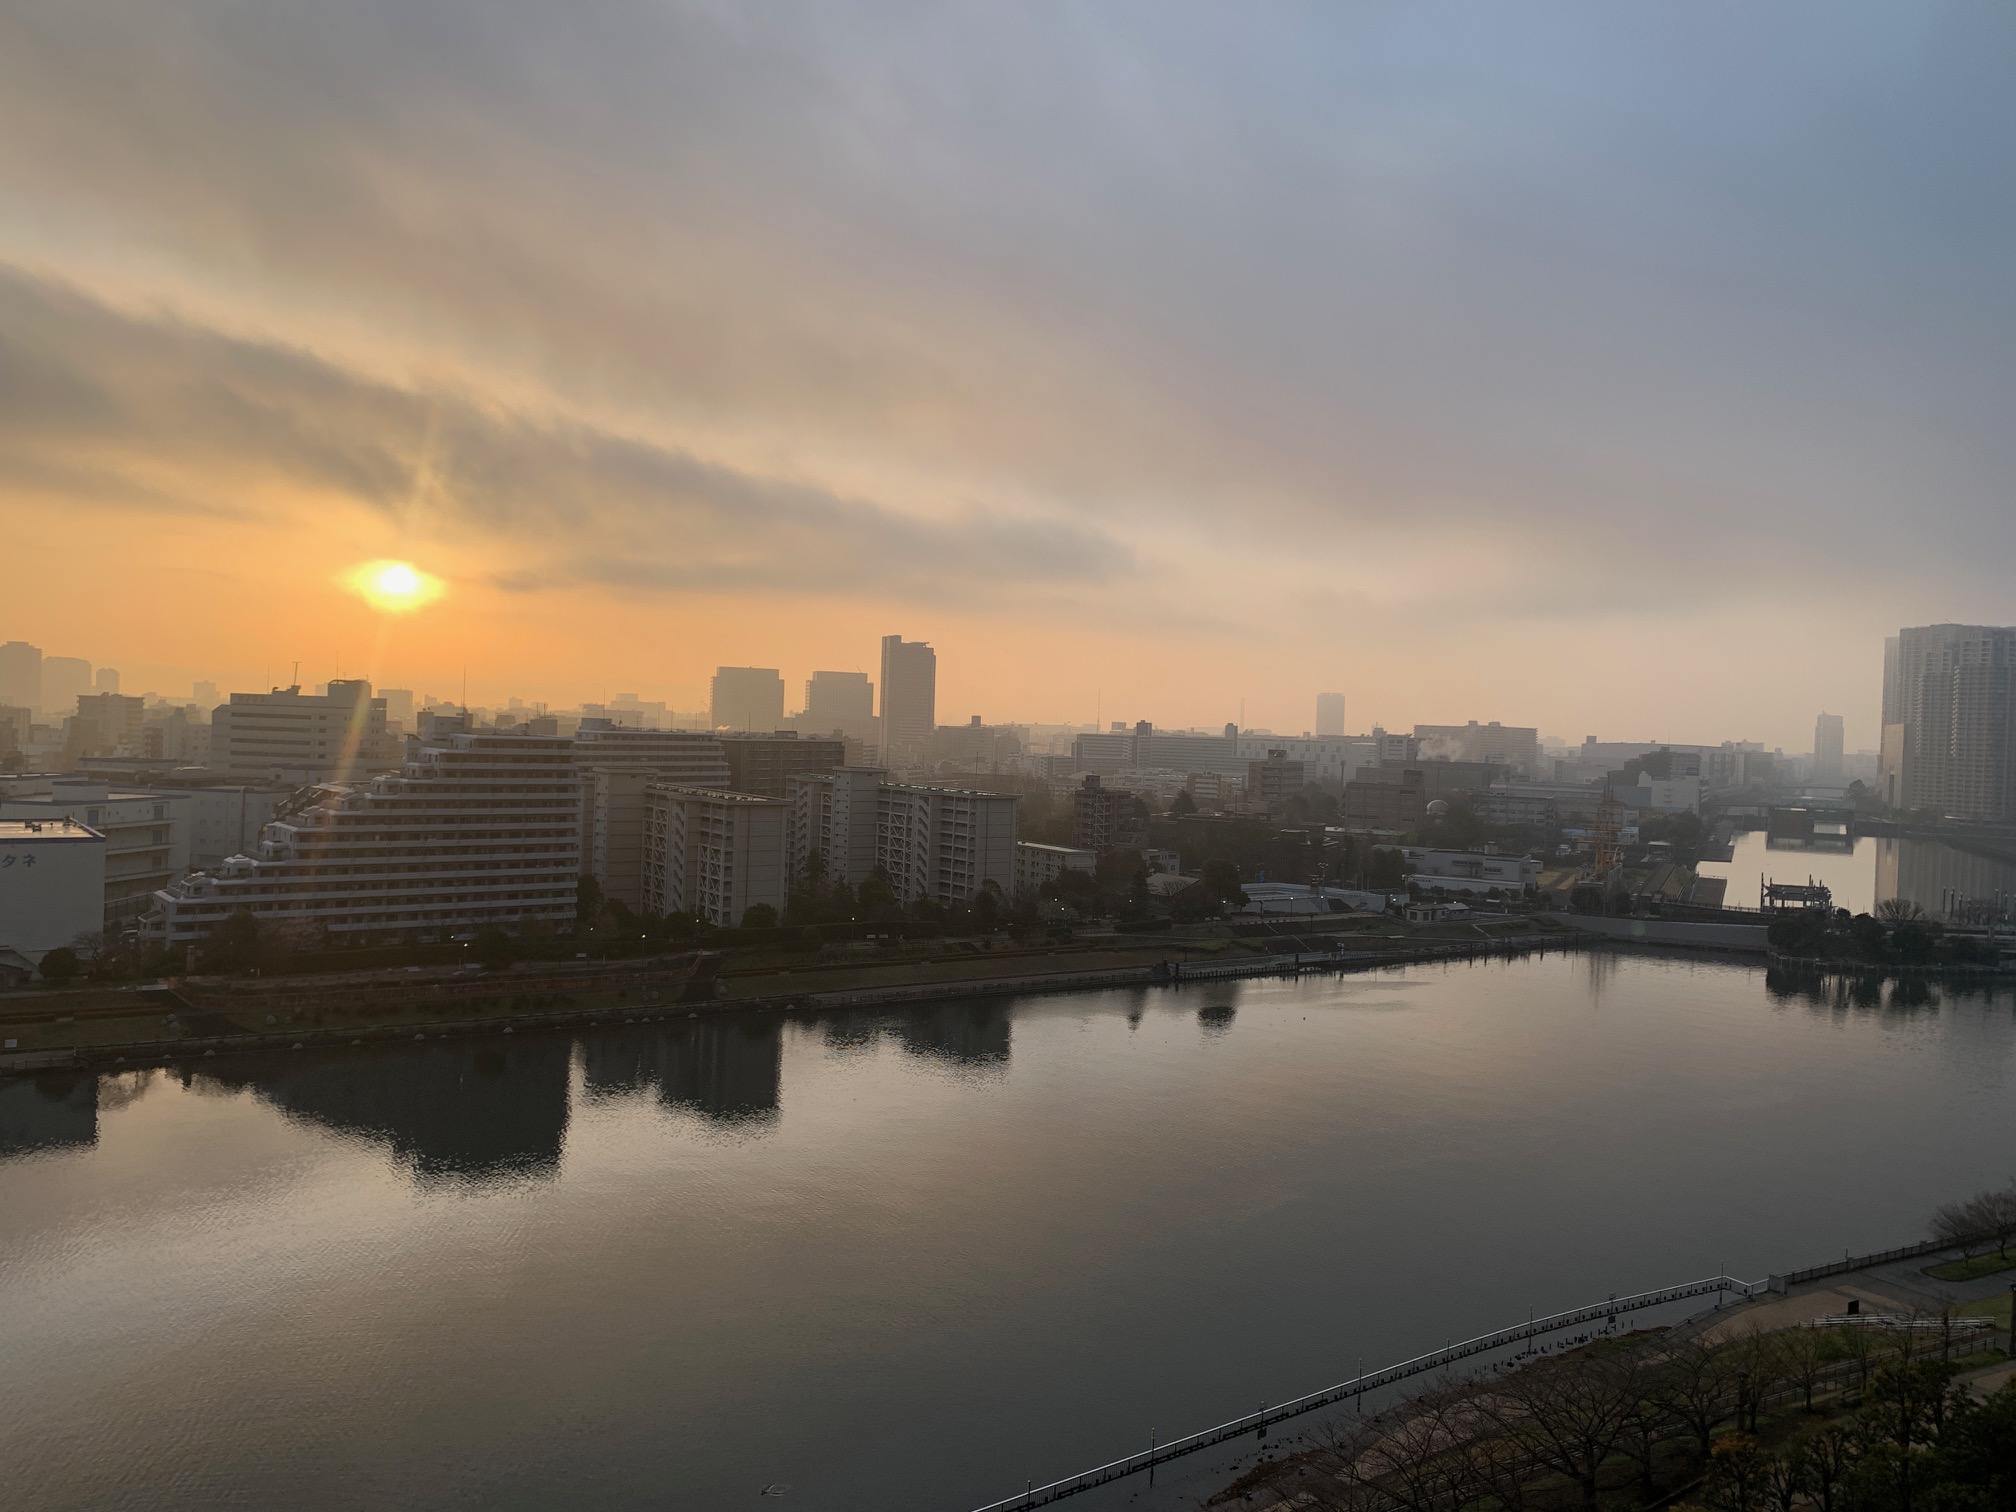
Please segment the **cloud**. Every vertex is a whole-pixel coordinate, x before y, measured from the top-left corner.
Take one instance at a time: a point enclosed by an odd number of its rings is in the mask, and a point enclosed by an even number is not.
[[[498,573],[514,589],[589,584],[634,592],[763,593],[940,602],[1114,580],[1136,570],[1131,549],[1070,518],[1027,519],[972,506],[922,518],[809,483],[749,473],[670,447],[565,418],[527,416],[463,392],[407,390],[351,372],[304,350],[227,335],[170,318],[119,311],[76,291],[0,268],[0,488],[155,512],[250,513],[255,498],[347,499],[436,534],[471,535],[507,554],[537,555],[541,565]]]

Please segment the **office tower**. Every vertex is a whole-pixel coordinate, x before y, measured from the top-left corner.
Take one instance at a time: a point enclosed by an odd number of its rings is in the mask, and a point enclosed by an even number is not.
[[[101,667],[96,670],[93,685],[94,691],[100,694],[118,694],[120,690],[120,674],[116,668]]]
[[[46,717],[54,723],[77,713],[77,699],[93,692],[91,663],[81,658],[65,657],[45,657],[42,662],[42,709]]]
[[[192,702],[206,713],[222,701],[217,684],[210,681],[196,681],[193,687]]]
[[[574,918],[580,869],[580,791],[572,739],[562,737],[456,731],[419,746],[400,773],[353,785],[331,785],[265,827],[256,857],[233,857],[212,873],[198,873],[157,892],[148,932],[171,947],[198,940],[242,908],[264,924],[321,926],[346,943],[439,938],[484,925],[567,924]]]
[[[1476,762],[1502,762],[1530,773],[1539,770],[1539,744],[1537,727],[1505,727],[1496,721],[1481,725],[1473,720],[1462,726],[1417,724],[1413,729],[1420,757]]]
[[[1883,746],[1883,779],[1886,798],[1901,807],[1967,820],[1996,822],[2016,819],[2016,629],[1947,624],[1903,629],[1898,637],[1893,675],[1886,650],[1885,707],[1897,717],[1886,727]]]
[[[882,639],[881,678],[882,759],[888,764],[913,764],[926,760],[936,727],[935,708],[936,657],[929,643],[904,641],[900,635],[888,635]]]
[[[817,734],[839,730],[855,736],[864,736],[872,730],[874,685],[864,672],[815,671],[806,684],[804,705],[798,727],[806,733]]]
[[[710,686],[710,724],[715,730],[773,733],[784,724],[784,684],[778,669],[724,666],[717,669]]]
[[[387,728],[385,698],[373,697],[370,683],[360,680],[335,680],[324,695],[303,695],[297,685],[264,693],[233,693],[228,703],[213,710],[210,765],[238,777],[279,777],[301,782],[346,781],[363,774],[396,767],[398,750]]]
[[[1346,698],[1342,693],[1327,692],[1317,695],[1315,733],[1319,737],[1343,736],[1346,732]]]
[[[43,708],[44,660],[40,648],[25,642],[11,641],[0,645],[0,706],[22,707],[39,716]]]
[[[1841,716],[1823,712],[1817,718],[1814,739],[1812,780],[1818,785],[1838,785],[1843,782],[1844,764],[1844,722]]]

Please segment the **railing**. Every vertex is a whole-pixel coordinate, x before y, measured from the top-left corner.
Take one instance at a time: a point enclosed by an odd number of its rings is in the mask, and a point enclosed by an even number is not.
[[[1454,1363],[1550,1333],[1589,1323],[1612,1322],[1622,1314],[1707,1295],[1734,1292],[1748,1299],[1770,1289],[1770,1281],[1745,1282],[1726,1275],[1719,1276],[1582,1307],[1484,1334],[1230,1421],[1139,1452],[1080,1473],[988,1504],[975,1512],[1009,1512],[1043,1506],[1249,1434],[1260,1435],[1275,1424],[1346,1401]]]

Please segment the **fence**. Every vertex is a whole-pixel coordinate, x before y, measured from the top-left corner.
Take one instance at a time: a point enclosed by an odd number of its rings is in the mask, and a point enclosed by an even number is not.
[[[1260,1435],[1279,1422],[1346,1401],[1454,1363],[1550,1333],[1590,1323],[1612,1323],[1623,1314],[1701,1296],[1734,1292],[1749,1299],[1768,1289],[1768,1281],[1745,1282],[1725,1275],[1594,1304],[1481,1335],[1251,1414],[1147,1449],[1101,1466],[986,1505],[975,1512],[1010,1512],[1043,1506],[1248,1434]]]

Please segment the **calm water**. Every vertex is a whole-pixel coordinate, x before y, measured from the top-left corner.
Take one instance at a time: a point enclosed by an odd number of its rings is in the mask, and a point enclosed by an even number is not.
[[[2016,867],[1963,852],[1940,842],[1860,836],[1851,853],[1770,847],[1762,829],[1737,835],[1730,863],[1701,863],[1700,874],[1728,878],[1726,901],[1730,906],[1757,908],[1760,880],[1802,884],[1810,878],[1829,886],[1836,905],[1857,913],[1870,911],[1877,901],[1901,896],[1937,916],[1951,894],[1977,899],[1996,897],[2016,905]]]
[[[829,1018],[641,1026],[591,1035],[211,1063],[215,1070],[0,1087],[0,1334],[0,1505],[24,1508],[966,1508],[1016,1488],[1351,1373],[1524,1314],[1730,1268],[1749,1276],[1914,1238],[1934,1203],[2009,1177],[2016,1014],[2008,997],[1851,1004],[1774,996],[1760,971],[1708,963],[1561,956],[1343,978],[1187,987]]]

